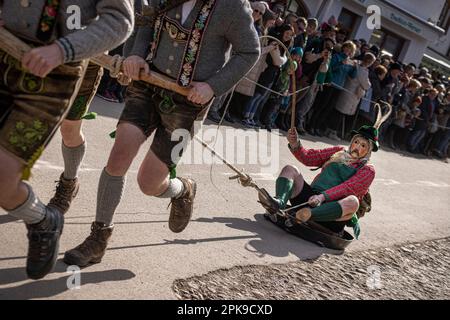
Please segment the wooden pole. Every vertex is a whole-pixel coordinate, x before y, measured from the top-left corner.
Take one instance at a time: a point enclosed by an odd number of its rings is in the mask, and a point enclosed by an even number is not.
[[[0,27],[0,49],[4,50],[5,52],[19,61],[21,61],[25,53],[33,49],[27,44],[2,27]],[[184,96],[188,95],[190,88],[180,86],[171,79],[163,75],[152,72],[148,74],[141,70],[140,76],[140,80],[171,91],[175,92]],[[90,59],[90,61],[112,72],[117,72],[121,70],[121,61],[117,57],[110,56],[106,54],[102,54]],[[63,71],[71,72],[72,68],[68,68],[64,65],[58,66]]]
[[[291,129],[295,129],[296,127],[295,123],[296,121],[296,102],[297,104],[296,93],[297,89],[296,88],[296,72],[295,70],[292,76],[291,75],[292,89],[292,104],[291,113],[292,111],[291,118]]]

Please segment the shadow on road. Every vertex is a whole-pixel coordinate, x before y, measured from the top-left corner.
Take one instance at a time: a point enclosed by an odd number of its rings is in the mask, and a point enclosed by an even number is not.
[[[203,238],[197,239],[185,239],[163,240],[163,242],[108,248],[108,251],[124,250],[136,248],[145,248],[172,245],[191,245],[195,244],[247,239],[249,240],[245,245],[245,249],[260,258],[265,256],[280,257],[286,257],[292,254],[302,260],[315,260],[324,253],[331,254],[342,254],[342,252],[324,248],[299,238],[280,229],[264,218],[263,213],[254,215],[255,220],[229,217],[199,218],[191,221],[198,223],[218,223],[234,229],[253,233],[248,235]],[[66,282],[70,275],[54,280],[44,280],[31,282],[12,288],[0,289],[0,299],[23,299],[51,297],[67,290]],[[135,276],[132,272],[125,270],[111,270],[100,272],[82,272],[82,284],[110,281],[120,281],[129,279]],[[24,267],[0,269],[0,286],[27,280]],[[67,265],[59,260],[53,273],[66,273]],[[0,258],[2,260],[26,259],[24,256]],[[167,221],[140,221],[139,223],[159,223]]]
[[[257,256],[262,257],[267,255],[275,257],[285,257],[291,254],[295,255],[301,260],[317,259],[322,253],[335,254],[342,254],[342,251],[337,251],[322,247],[299,238],[280,229],[265,219],[263,214],[257,214],[254,216],[256,221],[247,219],[225,217],[203,218],[196,219],[197,222],[214,223],[220,223],[234,229],[255,233],[254,239],[250,240],[246,245],[245,249],[256,254]]]
[[[53,274],[58,273],[66,274],[68,276],[64,276],[57,279],[33,281],[14,287],[0,289],[0,300],[14,300],[18,299],[22,300],[26,299],[49,298],[69,290],[67,284],[67,280],[71,277],[72,273],[66,273],[67,266],[62,261],[58,261]],[[134,278],[136,275],[131,271],[123,269],[116,269],[112,270],[89,272],[81,271],[81,288],[87,284],[94,284],[115,281],[125,281]],[[0,285],[27,280],[24,267],[19,268],[13,268],[0,270]]]

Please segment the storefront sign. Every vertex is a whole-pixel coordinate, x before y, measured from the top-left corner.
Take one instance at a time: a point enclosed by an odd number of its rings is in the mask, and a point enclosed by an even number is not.
[[[391,12],[389,17],[390,19],[391,20],[401,25],[405,28],[409,30],[418,34],[422,34],[422,29],[420,28],[411,21],[409,21]]]
[[[375,5],[381,7],[381,13],[383,17],[392,21],[406,29],[415,33],[423,36],[423,29],[412,19],[408,18],[399,11],[394,8],[390,8],[383,4],[379,1],[371,0],[352,0],[366,7],[371,5]]]

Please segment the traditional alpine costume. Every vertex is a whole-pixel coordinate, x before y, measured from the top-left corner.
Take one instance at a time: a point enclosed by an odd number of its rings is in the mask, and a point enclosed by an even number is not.
[[[0,0],[1,19],[5,28],[33,48],[32,53],[26,52],[22,61],[18,61],[0,49],[0,147],[0,205],[11,215],[24,221],[28,230],[29,245],[27,261],[27,273],[30,278],[37,279],[41,278],[51,271],[57,259],[59,239],[62,232],[64,220],[62,213],[55,207],[45,206],[37,197],[30,186],[21,182],[21,174],[26,180],[32,167],[42,153],[63,120],[69,113],[81,84],[87,65],[87,59],[111,49],[123,42],[132,31],[134,20],[131,0],[80,0],[76,1],[62,0]],[[56,67],[45,77],[37,76],[24,67],[26,59],[30,58],[34,67],[44,61],[48,64],[59,60],[44,59],[49,52],[57,52],[62,64]],[[80,21],[85,28],[73,28],[68,22],[73,11],[68,9],[74,5],[82,9]],[[39,61],[35,58],[32,54],[39,55]]]
[[[294,207],[305,203],[311,206],[300,209],[292,220],[299,223],[311,220],[316,222],[336,233],[341,233],[346,225],[353,226],[356,237],[359,237],[360,229],[356,213],[368,194],[369,188],[375,177],[375,168],[368,163],[372,152],[376,152],[379,148],[378,137],[378,128],[363,125],[359,130],[352,132],[353,136],[348,151],[341,147],[334,147],[323,149],[305,149],[299,141],[295,148],[289,147],[296,159],[306,166],[321,168],[320,174],[316,176],[311,185],[303,181],[301,192],[292,197],[295,180],[281,175],[276,181],[276,194],[273,199],[264,188],[259,194],[259,200],[269,213],[274,215],[286,208],[288,202]],[[352,156],[352,147],[357,139],[369,142],[368,152],[361,158]],[[352,212],[344,212],[342,199],[346,199],[357,206],[353,206]],[[312,200],[321,195],[324,201],[313,207]],[[301,176],[297,173],[297,177]]]
[[[208,110],[211,101],[199,104],[186,97],[168,90],[135,79],[129,86],[126,97],[126,104],[118,124],[115,145],[112,149],[108,163],[101,175],[99,183],[96,218],[92,225],[91,234],[82,244],[66,252],[64,259],[66,263],[82,266],[100,262],[106,250],[107,244],[113,230],[113,215],[121,199],[125,183],[125,175],[140,145],[154,133],[154,138],[150,149],[138,175],[138,182],[142,192],[147,195],[171,199],[171,208],[169,220],[169,229],[174,232],[182,232],[188,224],[193,210],[193,203],[196,192],[196,184],[194,180],[176,176],[175,168],[184,150],[175,149],[182,141],[172,139],[172,133],[181,129],[192,134],[195,120],[202,119]],[[201,84],[213,96],[219,97],[228,91],[252,68],[259,56],[259,42],[252,18],[252,11],[247,0],[209,0],[185,1],[175,0],[169,1],[155,0],[149,2],[149,6],[142,8],[148,19],[140,17],[141,26],[137,30],[131,55],[124,63],[125,69],[141,70],[159,73],[183,87],[191,87],[191,92],[197,92],[196,84]],[[227,60],[231,46],[234,54]]]

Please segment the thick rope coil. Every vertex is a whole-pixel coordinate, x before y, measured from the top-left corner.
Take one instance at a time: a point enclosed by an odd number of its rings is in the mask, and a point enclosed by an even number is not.
[[[114,55],[113,58],[113,68],[114,69],[110,70],[110,75],[112,78],[116,78],[120,85],[125,86],[129,85],[130,84],[132,80],[128,77],[123,74],[122,70],[123,62],[124,62],[126,58],[119,55]]]
[[[113,68],[110,72],[111,77],[116,78],[118,78],[119,74],[121,73],[122,65],[125,59],[125,58],[120,55],[114,55],[113,58]]]
[[[252,187],[259,190],[259,188],[252,178],[247,174],[246,174],[243,172],[239,173],[239,174],[229,177],[229,180],[234,180],[238,179],[238,183],[244,187]]]

